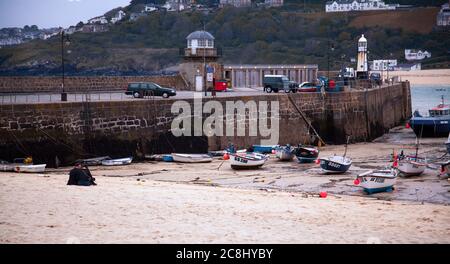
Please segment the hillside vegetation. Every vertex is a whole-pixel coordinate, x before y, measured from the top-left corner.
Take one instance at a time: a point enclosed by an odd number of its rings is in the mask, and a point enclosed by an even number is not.
[[[82,74],[89,71],[96,71],[109,74],[132,73],[142,73],[159,70],[175,65],[181,61],[178,50],[186,45],[185,37],[191,32],[202,28],[205,22],[206,29],[216,37],[216,42],[223,50],[222,62],[229,63],[306,63],[318,64],[323,70],[326,66],[329,55],[332,70],[349,64],[350,58],[356,57],[356,47],[359,36],[364,33],[369,42],[369,60],[385,58],[404,58],[404,48],[418,48],[430,51],[433,56],[430,65],[447,65],[449,61],[450,31],[433,30],[437,8],[422,8],[411,11],[361,12],[328,14],[324,12],[306,13],[290,8],[288,4],[282,8],[225,8],[206,15],[199,12],[188,12],[174,13],[156,12],[135,22],[124,21],[112,26],[109,32],[101,33],[76,33],[70,36],[71,44],[67,48],[71,50],[66,62],[69,74]],[[38,73],[55,74],[60,73],[60,39],[55,37],[45,41],[35,41],[18,46],[0,49],[0,73],[5,74]]]

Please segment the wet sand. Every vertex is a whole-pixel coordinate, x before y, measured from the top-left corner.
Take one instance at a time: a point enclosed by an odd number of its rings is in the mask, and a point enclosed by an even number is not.
[[[405,179],[400,178],[393,192],[367,196],[353,182],[354,176],[365,169],[388,165],[392,148],[411,147],[414,142],[414,136],[410,130],[399,128],[371,143],[351,144],[347,153],[355,161],[349,172],[343,175],[323,175],[315,164],[303,165],[293,162],[280,162],[272,158],[261,170],[247,171],[232,171],[227,161],[218,160],[204,164],[187,164],[156,162],[146,162],[112,168],[98,166],[91,169],[99,185],[91,187],[66,186],[68,168],[50,170],[44,174],[0,173],[0,243],[7,243],[450,243],[449,183],[447,179],[438,179],[436,170],[428,168],[424,176]],[[443,143],[445,139],[423,139],[421,150],[428,158],[442,156],[444,149]],[[321,151],[321,155],[342,153],[344,146],[326,146]],[[328,191],[328,198],[317,198],[318,191]]]

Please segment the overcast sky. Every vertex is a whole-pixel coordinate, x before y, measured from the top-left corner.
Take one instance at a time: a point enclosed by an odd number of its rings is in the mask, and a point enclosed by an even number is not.
[[[85,22],[90,18],[101,15],[114,8],[121,6],[127,6],[131,0],[0,0],[0,28],[7,27],[22,27],[26,25],[36,25],[40,28],[58,27],[59,26],[67,27],[71,25],[75,25],[81,21]]]

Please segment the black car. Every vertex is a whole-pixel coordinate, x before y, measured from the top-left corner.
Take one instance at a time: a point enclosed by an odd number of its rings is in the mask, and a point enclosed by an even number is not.
[[[134,98],[142,98],[145,96],[161,96],[165,98],[176,95],[176,90],[172,88],[161,87],[161,86],[155,83],[151,82],[138,82],[134,83],[129,83],[126,91],[125,94],[129,95],[133,95]]]
[[[381,85],[381,77],[380,73],[371,73],[369,79],[370,77],[370,80],[378,85]]]

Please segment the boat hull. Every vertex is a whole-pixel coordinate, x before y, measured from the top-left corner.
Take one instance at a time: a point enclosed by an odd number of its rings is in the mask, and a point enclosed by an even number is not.
[[[334,157],[325,158],[321,158],[320,161],[320,166],[325,173],[329,173],[338,174],[347,172],[348,170],[351,166],[351,161],[350,159],[339,156],[332,156]]]
[[[102,161],[102,165],[107,166],[116,166],[127,165],[131,164],[132,160],[132,158],[123,158],[121,159],[116,159],[104,160]]]
[[[360,185],[366,193],[370,194],[382,192],[389,192],[393,190],[393,187],[396,182],[397,176],[397,172],[390,170],[384,170],[382,171],[369,171],[362,174],[358,175],[357,179],[360,181]]]
[[[265,164],[267,158],[266,156],[254,153],[255,154],[245,154],[241,153],[243,154],[230,154],[230,158],[231,168],[236,170],[243,169],[257,169],[261,167]]]
[[[273,152],[272,151],[278,146],[273,146],[267,145],[269,146],[263,145],[253,145],[252,147],[254,152],[265,154],[269,154]]]
[[[102,156],[104,157],[99,157],[87,159],[79,160],[76,162],[81,162],[82,164],[90,166],[101,165],[103,160],[112,159],[108,156]]]
[[[410,123],[409,121],[411,127],[416,135],[420,137],[420,136],[425,137],[443,137],[447,136],[450,132],[450,116],[446,117],[415,117],[411,118]]]
[[[33,173],[40,173],[45,172],[45,170],[46,164],[38,164],[34,165],[17,165],[14,167],[14,171],[16,172]]]
[[[281,148],[277,148],[275,154],[278,159],[282,161],[291,161],[293,158],[294,154],[292,153],[292,149]]]
[[[312,163],[318,158],[319,152],[316,148],[310,147],[298,147],[296,150],[295,154],[297,159],[299,163]]]
[[[422,174],[425,170],[426,168],[426,164],[417,163],[412,161],[400,161],[398,165],[398,171],[399,169],[401,175],[406,177],[409,176],[418,176]]]
[[[188,154],[172,153],[171,156],[172,154],[173,161],[177,162],[186,163],[207,163],[212,161],[212,157],[206,154]]]

